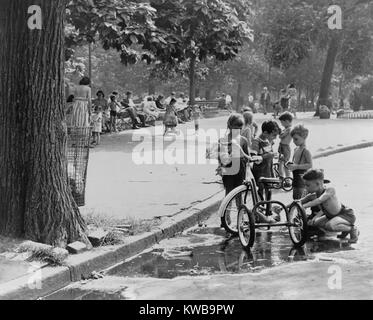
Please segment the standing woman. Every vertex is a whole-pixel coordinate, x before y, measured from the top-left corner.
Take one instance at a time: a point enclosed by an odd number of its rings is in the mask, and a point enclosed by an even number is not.
[[[70,126],[75,127],[88,127],[90,123],[89,119],[91,112],[91,104],[92,106],[91,96],[90,79],[87,77],[83,77],[79,83],[79,85],[75,87],[73,93],[74,97],[74,101],[72,109],[72,113]]]

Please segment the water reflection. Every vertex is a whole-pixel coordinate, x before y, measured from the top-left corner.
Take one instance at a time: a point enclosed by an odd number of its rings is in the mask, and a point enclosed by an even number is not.
[[[297,249],[291,246],[291,242],[286,229],[279,231],[263,231],[257,233],[255,244],[250,252],[243,250],[238,239],[239,238],[231,238],[216,244],[203,245],[203,241],[200,245],[192,247],[192,249],[185,246],[177,248],[159,248],[120,265],[110,270],[107,274],[119,276],[145,276],[161,278],[173,278],[179,276],[189,276],[206,275],[224,273],[238,273],[257,272],[267,268],[273,267],[281,264],[314,259],[316,253],[323,252],[333,252],[352,249],[348,243],[339,240],[313,241],[308,242],[303,248]],[[212,230],[197,230],[190,237],[192,242],[196,243],[196,237],[200,234],[212,233],[216,235],[222,232],[220,228]]]

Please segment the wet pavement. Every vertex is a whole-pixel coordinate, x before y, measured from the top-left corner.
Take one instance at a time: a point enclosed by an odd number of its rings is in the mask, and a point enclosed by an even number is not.
[[[250,253],[242,249],[239,238],[224,239],[225,231],[220,228],[201,228],[178,237],[168,243],[164,243],[150,252],[146,252],[131,260],[108,270],[107,275],[126,277],[153,277],[171,279],[180,276],[195,276],[228,273],[237,273],[256,272],[268,268],[291,262],[311,260],[315,259],[315,253],[322,252],[328,253],[346,250],[354,250],[347,242],[337,240],[311,241],[303,248],[297,249],[292,246],[289,238],[287,229],[267,232],[259,231],[256,236],[256,242]],[[210,242],[215,242],[215,244],[206,245]]]
[[[265,270],[270,273],[279,272],[277,267],[289,265],[299,277],[304,270],[304,263],[334,263],[341,260],[345,264],[357,267],[367,264],[371,267],[373,263],[373,237],[371,233],[373,226],[373,160],[373,148],[369,148],[345,153],[316,160],[314,166],[324,169],[327,177],[337,189],[337,193],[342,202],[355,210],[361,235],[358,244],[348,244],[347,240],[340,240],[336,238],[336,234],[329,234],[326,238],[309,240],[302,249],[294,249],[286,228],[278,228],[268,231],[258,230],[255,243],[249,254],[242,249],[238,238],[228,238],[224,230],[219,227],[220,219],[215,214],[201,225],[185,231],[177,237],[163,241],[150,249],[105,271],[103,279],[76,284],[54,294],[48,299],[125,299],[120,293],[129,290],[126,286],[130,284],[130,291],[140,290],[141,284],[145,281],[155,281],[154,277],[165,281],[173,278],[172,286],[167,292],[167,285],[172,285],[168,282],[160,282],[166,287],[162,289],[165,295],[172,295],[172,287],[181,286],[186,277],[197,281],[226,281],[227,277],[237,274],[260,274]],[[274,194],[273,199],[280,199],[285,202],[290,202],[291,194],[280,193]],[[105,278],[110,285],[105,290]],[[144,297],[137,293],[136,298],[140,299]],[[153,298],[162,298],[155,293]],[[208,280],[200,276],[208,276]],[[126,284],[125,290],[122,283]]]

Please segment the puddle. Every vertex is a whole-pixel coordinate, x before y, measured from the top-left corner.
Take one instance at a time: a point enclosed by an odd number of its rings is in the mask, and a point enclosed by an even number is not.
[[[298,249],[293,248],[286,229],[281,231],[257,232],[256,241],[250,253],[243,250],[238,238],[224,239],[225,231],[219,228],[200,228],[189,234],[168,240],[152,251],[142,254],[111,269],[106,273],[109,275],[127,277],[152,277],[169,279],[181,276],[193,276],[229,273],[239,273],[256,272],[282,264],[315,259],[318,253],[330,253],[352,249],[349,244],[338,240],[328,240],[320,242],[312,241],[308,242],[304,248]]]

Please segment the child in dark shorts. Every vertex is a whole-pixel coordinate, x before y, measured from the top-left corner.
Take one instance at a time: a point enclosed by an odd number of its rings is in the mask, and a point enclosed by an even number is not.
[[[252,171],[253,175],[258,186],[258,190],[259,194],[263,196],[263,191],[264,187],[262,183],[259,183],[259,179],[262,177],[268,178],[273,177],[273,159],[275,156],[273,149],[273,142],[276,138],[280,131],[278,124],[274,120],[265,121],[262,125],[262,131],[261,135],[257,138],[253,139],[252,146],[252,152],[256,153],[256,155],[260,156],[264,159],[260,164],[254,163]]]
[[[312,219],[309,220],[309,225],[315,227],[328,231],[337,232],[342,232],[339,238],[344,238],[350,235],[349,243],[355,243],[358,241],[359,231],[355,225],[356,217],[353,210],[345,206],[338,200],[335,189],[331,187],[326,188],[324,184],[324,174],[322,170],[314,169],[310,169],[304,174],[303,179],[305,182],[305,188],[309,194],[300,201],[305,209],[307,208],[311,208],[313,212]]]
[[[308,170],[312,168],[312,156],[310,152],[306,146],[306,140],[308,136],[309,131],[301,124],[294,127],[291,131],[291,135],[293,139],[294,144],[297,146],[294,152],[293,162],[287,164],[287,168],[293,172],[293,200],[301,199],[305,192],[305,184],[302,178],[303,174]]]
[[[249,154],[247,139],[240,135],[244,122],[242,115],[234,113],[229,118],[227,122],[227,127],[229,131],[227,136],[219,140],[219,165],[222,176],[223,184],[227,195],[231,191],[242,184],[246,175],[247,158],[246,158],[241,151],[240,154],[233,154],[233,149],[239,149],[231,147],[235,144],[239,145],[244,153]]]
[[[116,96],[115,95],[111,95],[110,98],[109,106],[110,112],[110,132],[117,132],[116,123],[118,111],[119,108],[120,110],[120,106],[119,104],[116,100]]]

